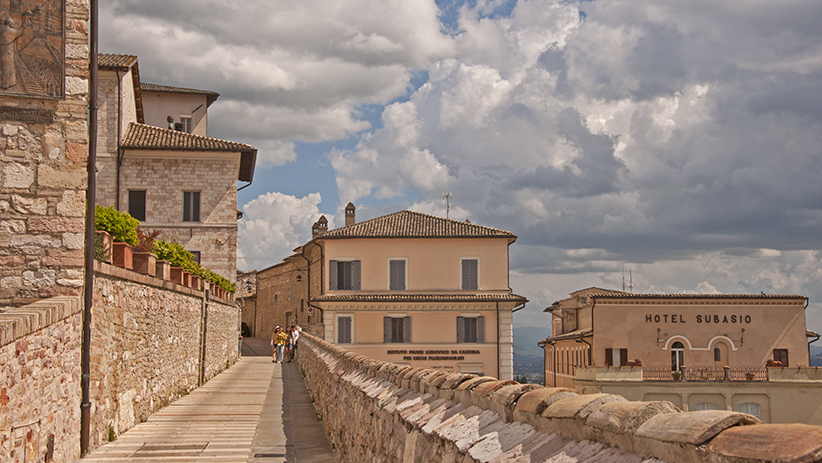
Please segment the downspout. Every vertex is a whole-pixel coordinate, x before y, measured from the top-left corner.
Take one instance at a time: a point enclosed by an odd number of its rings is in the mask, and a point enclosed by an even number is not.
[[[302,246],[300,253],[301,257],[306,260],[306,281],[307,287],[306,304],[311,308],[311,302],[310,304],[311,299],[310,295],[311,285],[311,280],[310,261],[305,255],[305,246]]]
[[[122,94],[121,81],[118,68],[116,71],[117,83],[117,107],[118,105],[117,114],[117,148],[115,168],[115,173],[116,177],[115,184],[115,207],[119,212],[120,208],[120,170],[122,159],[121,136],[122,108],[122,100],[121,102]]]
[[[544,364],[545,362],[545,357],[547,356],[547,352],[545,349],[546,344],[550,344],[552,348],[551,370],[553,374],[553,378],[551,387],[556,387],[556,366],[555,345],[555,341],[546,342],[544,340],[537,343],[539,347],[541,347],[544,351]],[[545,386],[548,387],[547,382],[547,376],[545,379]]]
[[[209,289],[205,290],[202,301],[202,314],[201,318],[202,322],[201,335],[200,370],[198,380],[198,386],[202,386],[205,382],[206,368],[206,350],[207,320],[208,308],[211,292],[210,286]]]
[[[81,410],[81,425],[80,434],[81,456],[88,454],[90,439],[90,360],[91,338],[91,311],[93,303],[93,292],[94,272],[93,268],[96,189],[97,114],[98,70],[98,0],[90,0],[89,58],[89,109],[88,122],[89,150],[87,166],[86,216],[85,227],[84,284],[84,300],[82,342],[81,363],[81,382],[82,398],[80,406]]]

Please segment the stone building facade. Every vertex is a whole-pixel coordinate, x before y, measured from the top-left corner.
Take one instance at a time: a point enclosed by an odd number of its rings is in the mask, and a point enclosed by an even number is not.
[[[65,69],[64,95],[60,97],[25,96],[25,92],[0,92],[0,307],[23,304],[51,296],[79,294],[83,283],[83,264],[85,193],[87,184],[86,163],[88,148],[88,128],[86,123],[88,112],[88,4],[81,0],[71,0],[65,3],[64,37]]]
[[[203,266],[232,281],[236,276],[237,219],[237,181],[252,182],[257,150],[249,145],[205,137],[206,116],[195,118],[198,124],[193,128],[204,135],[168,129],[168,125],[146,125],[147,121],[158,121],[160,111],[164,120],[168,111],[180,112],[183,106],[193,113],[205,113],[208,105],[216,99],[215,92],[198,91],[140,83],[137,57],[129,55],[99,55],[101,83],[98,93],[103,106],[99,119],[101,129],[97,144],[101,146],[97,204],[115,207],[130,214],[141,221],[141,228],[161,230],[160,238],[177,242],[193,253]],[[151,99],[151,104],[145,104],[146,98]]]

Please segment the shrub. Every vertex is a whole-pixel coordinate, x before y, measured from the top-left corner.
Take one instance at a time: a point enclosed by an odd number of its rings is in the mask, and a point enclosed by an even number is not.
[[[155,243],[154,252],[158,259],[167,261],[176,267],[181,267],[190,273],[198,276],[205,280],[213,283],[231,293],[235,293],[236,289],[235,285],[225,278],[202,266],[194,260],[194,255],[177,243],[160,240]]]
[[[95,208],[95,229],[106,231],[112,235],[114,241],[127,243],[132,246],[136,246],[138,242],[137,228],[139,227],[139,221],[130,216],[128,213],[123,213],[117,210],[113,207],[105,207],[98,205]]]

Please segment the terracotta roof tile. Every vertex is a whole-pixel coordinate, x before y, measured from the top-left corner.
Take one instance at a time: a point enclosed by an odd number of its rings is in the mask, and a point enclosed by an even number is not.
[[[108,68],[125,69],[129,68],[137,61],[138,57],[133,55],[109,54],[98,54],[98,68]]]
[[[397,293],[375,294],[354,294],[336,293],[334,294],[325,294],[312,299],[311,302],[512,302],[523,303],[528,302],[526,298],[517,294],[507,293],[471,294],[409,294]]]
[[[348,226],[331,230],[317,237],[317,239],[362,238],[491,238],[502,237],[516,240],[516,235],[510,232],[494,228],[442,218],[408,210],[405,210]]]
[[[222,151],[257,151],[254,147],[250,145],[176,131],[132,122],[129,126],[122,147],[126,149],[171,150]]]

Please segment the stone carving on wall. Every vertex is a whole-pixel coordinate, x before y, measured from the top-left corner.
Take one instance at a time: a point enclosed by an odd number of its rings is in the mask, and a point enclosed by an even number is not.
[[[64,24],[65,0],[0,0],[0,94],[47,98],[62,98],[64,94]]]

